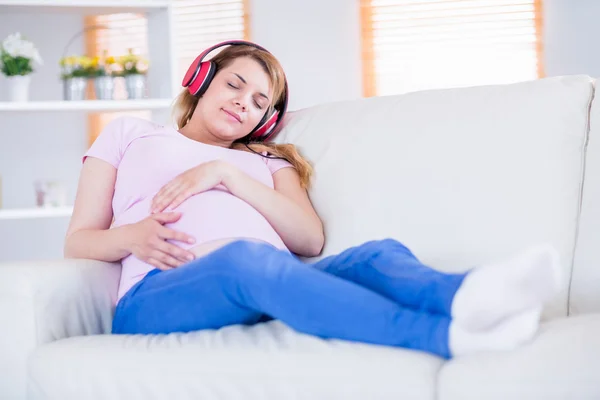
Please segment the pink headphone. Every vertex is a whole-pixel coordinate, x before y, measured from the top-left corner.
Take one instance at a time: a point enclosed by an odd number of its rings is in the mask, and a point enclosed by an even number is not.
[[[196,97],[200,97],[206,91],[215,75],[217,67],[215,63],[211,61],[203,61],[204,57],[212,51],[222,46],[235,45],[244,45],[254,47],[269,53],[266,49],[254,43],[241,40],[234,40],[219,43],[205,50],[192,62],[185,75],[182,82],[182,87],[187,87],[189,92]],[[279,111],[275,106],[270,116],[267,112],[259,123],[249,135],[249,139],[257,141],[268,141],[276,132],[275,128],[279,125],[282,120],[287,108],[288,98],[289,94],[287,80],[284,73],[284,81],[285,91],[282,102],[279,106]]]

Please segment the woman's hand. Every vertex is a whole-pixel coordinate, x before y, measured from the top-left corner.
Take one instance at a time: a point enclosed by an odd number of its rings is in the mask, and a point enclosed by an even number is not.
[[[184,172],[162,187],[152,200],[151,209],[151,213],[173,210],[180,205],[183,201],[196,194],[212,189],[222,183],[226,176],[233,167],[232,165],[220,160],[213,160],[199,165]]]
[[[174,212],[170,213],[160,213],[151,215],[139,222],[122,227],[128,230],[126,234],[128,241],[128,250],[139,259],[161,270],[168,270],[182,265],[193,260],[195,258],[194,254],[166,241],[167,239],[190,243],[191,244],[195,242],[194,238],[184,233],[173,230],[162,225],[174,222],[181,218],[181,213]]]

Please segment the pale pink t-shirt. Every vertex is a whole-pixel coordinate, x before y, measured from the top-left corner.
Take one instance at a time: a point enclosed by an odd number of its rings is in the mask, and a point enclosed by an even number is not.
[[[251,177],[269,187],[274,188],[272,176],[279,169],[292,166],[288,161],[277,159],[268,159],[252,153],[205,144],[188,138],[173,128],[163,126],[136,117],[120,117],[109,123],[85,154],[83,160],[89,156],[102,159],[118,169],[112,205],[115,220],[112,227],[135,223],[150,215],[150,205],[153,197],[164,185],[186,170],[212,160],[221,159],[238,167]],[[249,238],[265,241],[280,249],[287,249],[281,238],[262,214],[249,204],[229,192],[222,184],[213,189],[194,195],[182,203],[176,210],[183,214],[178,221],[164,226],[189,234],[195,238],[196,243],[172,242],[186,249],[214,240],[230,238]],[[148,272],[155,267],[140,260],[132,254],[122,260],[122,271],[118,295],[118,300]]]

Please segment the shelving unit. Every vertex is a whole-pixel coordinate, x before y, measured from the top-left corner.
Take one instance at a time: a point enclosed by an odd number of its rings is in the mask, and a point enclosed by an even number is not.
[[[73,206],[67,206],[65,207],[55,207],[12,209],[0,209],[0,220],[9,220],[23,219],[44,218],[70,217],[73,210]]]
[[[144,13],[154,11],[158,9],[165,9],[169,7],[169,0],[147,0],[143,1],[129,0],[124,1],[112,0],[80,0],[76,1],[64,0],[0,0],[0,13],[52,12],[57,13],[80,13],[89,15],[92,14],[106,14],[128,12]]]
[[[69,132],[74,135],[84,135],[81,124],[76,127],[69,126],[71,115],[74,121],[82,121],[77,115],[98,112],[150,111],[153,119],[160,121],[167,115],[179,87],[179,77],[175,77],[176,65],[173,48],[172,19],[171,0],[0,0],[0,25],[11,26],[11,22],[15,21],[12,31],[32,28],[51,39],[45,41],[46,54],[52,57],[44,57],[44,68],[58,68],[58,60],[66,43],[58,43],[54,38],[57,27],[61,32],[71,31],[70,25],[67,29],[63,21],[83,21],[84,16],[120,13],[136,13],[145,14],[148,25],[148,58],[150,65],[147,78],[149,98],[138,100],[100,100],[62,101],[62,91],[56,90],[55,99],[48,100],[48,93],[37,97],[46,101],[37,101],[34,94],[29,102],[4,102],[0,100],[0,117],[5,124],[0,126],[0,137],[9,138],[17,132],[21,136],[29,134],[21,131],[21,121],[39,121],[40,127],[47,127],[50,132],[56,131]],[[15,203],[26,203],[17,196],[13,196],[10,208],[0,208],[0,227],[2,222],[37,219],[54,219],[71,217],[73,206],[50,208],[24,208]],[[27,149],[22,147],[14,148],[5,141],[4,148],[0,148],[0,159],[6,151],[12,156]],[[3,173],[5,178],[10,174],[19,173],[6,163]],[[73,22],[72,35],[82,27]],[[56,160],[51,162],[61,162],[62,154],[56,154]],[[1,191],[8,192],[14,188],[5,186]],[[50,85],[57,85],[57,80],[53,80]],[[70,177],[69,185],[75,184]],[[27,145],[20,141],[20,146]],[[62,114],[70,113],[68,117]],[[7,34],[0,29],[0,33]],[[2,179],[6,183],[9,179]]]
[[[34,101],[21,103],[13,102],[0,102],[0,112],[13,112],[56,111],[76,111],[99,112],[124,111],[153,110],[168,109],[171,105],[173,99],[142,99],[140,100],[95,100],[73,101]]]
[[[179,82],[175,76],[176,64],[173,49],[172,18],[171,1],[165,0],[17,0],[0,0],[0,15],[5,16],[12,14],[39,14],[43,15],[54,14],[79,14],[83,16],[119,13],[138,13],[145,14],[148,24],[148,38],[150,51],[148,57],[151,67],[148,72],[148,85],[151,99],[172,99]],[[81,111],[97,111],[82,106]],[[52,36],[52,27],[48,25],[48,34]],[[154,108],[158,106],[150,104],[149,108]],[[115,103],[115,108],[122,104]],[[78,28],[73,28],[75,33]]]

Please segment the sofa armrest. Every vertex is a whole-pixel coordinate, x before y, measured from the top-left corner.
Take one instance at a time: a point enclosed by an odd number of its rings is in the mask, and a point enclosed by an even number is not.
[[[24,398],[26,387],[27,358],[34,349],[40,345],[64,338],[75,336],[110,333],[121,268],[120,263],[107,263],[96,260],[67,260],[0,263],[0,398]]]

